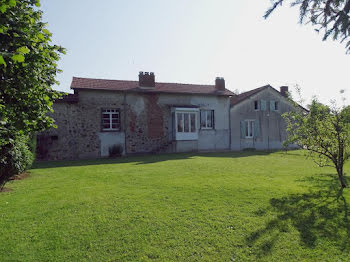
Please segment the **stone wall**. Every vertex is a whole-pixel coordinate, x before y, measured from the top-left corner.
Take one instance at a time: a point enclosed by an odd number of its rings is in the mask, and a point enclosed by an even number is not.
[[[57,129],[51,129],[38,135],[38,143],[40,148],[40,141],[41,137],[58,137],[48,145],[46,155],[37,157],[44,159],[56,160],[94,158],[101,157],[101,142],[100,138],[101,128],[101,110],[104,108],[119,108],[122,116],[124,114],[123,109],[123,94],[115,92],[93,91],[81,91],[79,94],[79,103],[73,103],[59,102],[54,104],[54,113],[52,113]],[[119,135],[123,132],[123,124],[121,132],[110,132]],[[41,147],[45,148],[45,144]]]
[[[52,115],[58,127],[39,134],[38,139],[38,145],[44,150],[37,156],[42,159],[58,160],[65,159],[77,159],[107,157],[109,153],[109,147],[118,144],[122,145],[125,153],[168,152],[175,152],[205,150],[216,150],[229,149],[229,97],[169,94],[127,93],[113,91],[80,90],[78,103],[59,102],[54,104],[54,111]],[[194,106],[205,109],[215,110],[215,130],[199,130],[198,141],[181,141],[177,146],[173,141],[174,129],[172,125],[172,108],[179,106]],[[102,109],[120,109],[121,130],[116,132],[106,132],[101,130],[101,121]]]
[[[128,153],[156,152],[164,149],[168,144],[168,116],[170,113],[170,108],[167,106],[158,104],[159,96],[158,94],[128,94],[126,98],[126,147]]]

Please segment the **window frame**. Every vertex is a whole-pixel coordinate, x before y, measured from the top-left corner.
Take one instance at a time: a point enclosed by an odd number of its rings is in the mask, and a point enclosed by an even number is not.
[[[121,131],[121,118],[120,109],[118,108],[101,108],[101,132],[117,132]],[[104,122],[105,118],[103,116],[106,114],[110,115],[109,116],[109,128],[104,128]],[[118,115],[116,125],[118,126],[115,128],[113,128],[113,117],[111,116],[115,115],[113,114]],[[109,111],[109,112],[107,111],[108,109]],[[113,113],[112,111],[113,109]]]
[[[259,102],[261,101],[257,100],[254,100],[254,109],[255,111],[259,111],[260,109],[260,103]]]
[[[197,129],[196,126],[196,115],[194,112],[182,111],[177,111],[176,113],[175,111],[176,121],[176,132],[179,133],[195,133]],[[179,131],[178,115],[181,115],[181,123],[182,131]],[[194,121],[194,131],[191,130],[193,130],[192,121],[192,117],[190,116],[194,116],[195,120]],[[186,114],[187,116],[187,127],[186,129],[185,122],[186,124],[185,116]],[[188,131],[185,130],[187,129]]]
[[[203,130],[213,130],[215,126],[214,120],[215,122],[214,114],[214,110],[208,109],[202,109],[204,110],[200,110],[200,129]],[[208,126],[208,112],[212,113],[211,114],[211,126]],[[205,127],[202,126],[202,113],[205,113]]]
[[[198,140],[198,117],[199,109],[197,108],[174,108],[174,114],[175,122],[174,120],[175,125],[174,127],[175,135],[175,139],[178,140]],[[185,121],[185,114],[188,114],[188,132],[185,132],[185,125],[184,127]],[[182,115],[181,124],[182,122],[182,131],[179,131],[178,120],[178,115]],[[192,125],[193,121],[191,121],[191,115],[194,115],[194,131],[192,131]]]
[[[255,130],[255,120],[249,119],[245,120],[244,119],[245,125],[245,138],[254,138],[255,133],[254,128]],[[252,132],[249,132],[250,131]],[[249,135],[250,134],[252,135]]]
[[[276,100],[270,100],[270,111],[279,111],[280,103],[280,101]]]

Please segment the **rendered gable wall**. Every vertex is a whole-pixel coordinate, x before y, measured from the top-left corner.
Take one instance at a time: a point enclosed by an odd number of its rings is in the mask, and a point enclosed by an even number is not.
[[[286,112],[296,110],[294,106],[286,99],[270,88],[267,88],[231,108],[231,150],[241,150],[251,148],[259,150],[267,150],[280,149],[284,146],[282,144],[286,137],[286,124],[281,115]],[[242,137],[241,122],[247,120],[257,120],[256,123],[259,123],[259,133],[257,137],[249,138]],[[260,101],[262,100],[266,101],[266,110],[254,110],[254,101]],[[270,105],[270,101],[278,101],[279,105],[279,109],[276,111],[271,110]]]

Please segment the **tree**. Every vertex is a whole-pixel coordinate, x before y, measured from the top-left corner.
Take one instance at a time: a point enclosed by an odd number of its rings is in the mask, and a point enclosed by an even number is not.
[[[56,74],[61,71],[57,68],[56,62],[60,59],[60,54],[66,52],[62,47],[50,44],[52,35],[46,28],[46,24],[42,22],[42,12],[38,8],[40,5],[39,0],[0,0],[0,150],[0,189],[13,172],[7,171],[5,167],[10,163],[14,165],[19,164],[13,159],[21,159],[12,155],[22,150],[15,150],[20,143],[23,150],[23,146],[18,140],[28,140],[30,135],[37,131],[41,131],[54,126],[53,121],[47,114],[52,108],[53,101],[60,96],[58,92],[54,91],[51,87],[54,83],[59,83],[55,80]],[[19,170],[15,168],[13,170]]]
[[[346,41],[346,47],[347,53],[350,53],[350,0],[322,0],[324,1],[316,0],[272,0],[272,5],[266,12],[264,16],[265,19],[269,17],[272,12],[279,6],[286,2],[289,2],[291,6],[299,6],[300,12],[299,18],[300,18],[299,22],[302,24],[310,23],[316,27],[315,29],[317,32],[324,31],[323,40],[327,40],[329,36],[332,36],[334,40],[338,40],[342,42]]]
[[[339,108],[335,107],[335,103],[330,107],[321,103],[314,99],[310,105],[310,109],[308,113],[302,112],[288,112],[283,115],[287,123],[287,129],[288,137],[285,142],[285,146],[292,144],[296,144],[301,148],[308,150],[315,162],[320,166],[328,166],[335,167],[337,172],[341,187],[344,188],[347,186],[343,170],[344,163],[349,159],[350,155],[350,106]]]

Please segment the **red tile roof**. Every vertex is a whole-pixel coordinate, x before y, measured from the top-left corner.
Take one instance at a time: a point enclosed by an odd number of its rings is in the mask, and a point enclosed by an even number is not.
[[[192,84],[170,83],[160,83],[156,82],[154,88],[139,88],[139,81],[115,80],[97,79],[73,77],[71,85],[71,89],[85,89],[100,90],[123,91],[131,92],[154,93],[168,93],[191,94],[216,95],[217,96],[231,96],[235,94],[227,89],[224,91],[218,91],[215,87],[215,85],[202,85]]]
[[[77,103],[79,100],[78,94],[63,94],[63,96],[55,101],[56,103],[63,102],[73,103]]]
[[[265,89],[270,88],[282,96],[283,96],[280,91],[277,90],[270,85],[266,85],[261,87],[242,93],[238,95],[233,95],[235,96],[230,97],[230,103],[231,107],[238,104],[248,98],[261,91]],[[308,110],[302,106],[298,104],[299,108],[306,112],[308,112]]]
[[[266,88],[271,87],[270,85],[266,85],[266,86],[261,87],[245,92],[238,95],[235,95],[231,97],[230,102],[231,106],[233,106],[248,98]],[[278,92],[277,89],[276,91]]]

